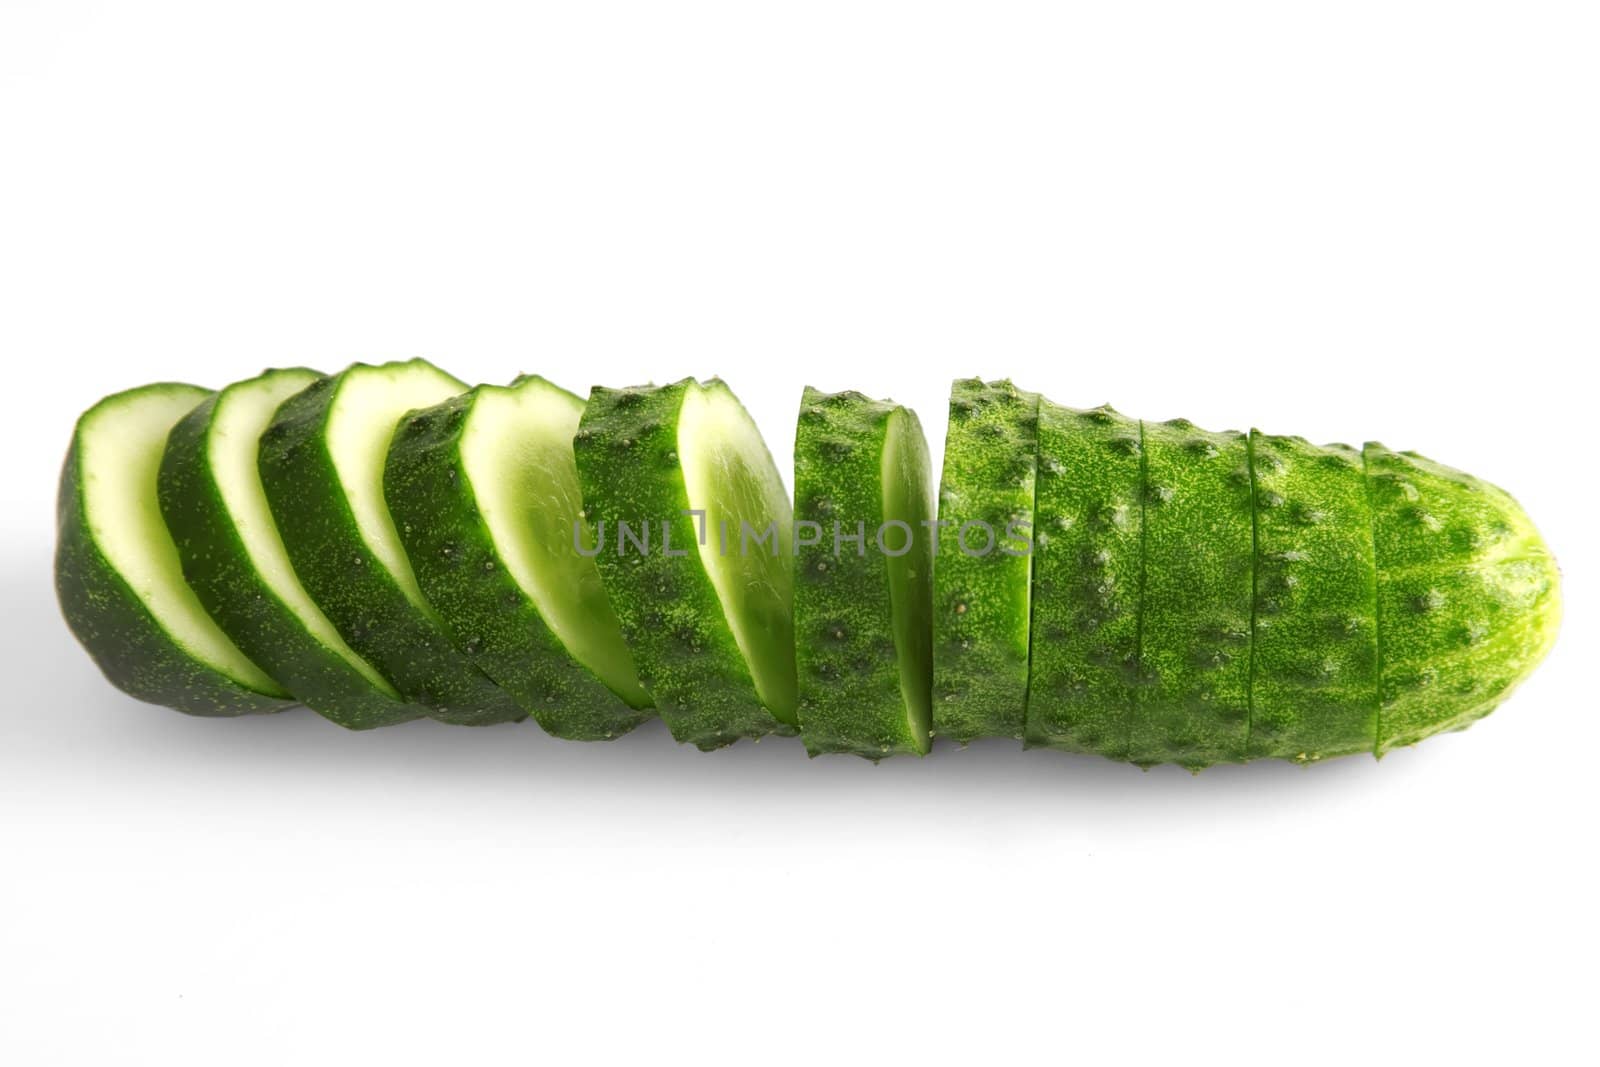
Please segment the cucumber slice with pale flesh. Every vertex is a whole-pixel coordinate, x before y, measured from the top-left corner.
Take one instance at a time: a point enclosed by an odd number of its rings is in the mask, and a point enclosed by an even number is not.
[[[431,406],[465,391],[465,385],[423,360],[380,365],[355,364],[341,374],[316,381],[281,405],[260,440],[259,469],[269,505],[294,569],[312,598],[352,649],[392,683],[407,700],[424,705],[439,720],[472,725],[519,720],[527,714],[456,646],[441,619],[423,596],[385,500],[382,481],[388,449],[400,419],[410,410]]]
[[[246,653],[298,699],[332,721],[352,729],[371,728],[423,717],[428,709],[404,701],[393,685],[350,648],[300,583],[271,513],[257,466],[260,439],[280,404],[322,377],[318,371],[296,368],[275,370],[230,386],[203,402],[178,423],[169,437],[160,472],[160,507],[176,542],[185,578],[212,616]]]
[[[919,420],[910,409],[850,392],[827,394],[807,387],[802,400],[795,449],[796,537],[794,610],[799,691],[799,725],[809,753],[846,752],[875,760],[894,753],[926,754],[931,736],[932,486],[928,450]]]
[[[67,623],[112,684],[135,698],[197,715],[226,716],[277,711],[293,705],[288,693],[242,652],[213,619],[184,579],[177,548],[162,518],[157,495],[158,471],[169,431],[211,393],[206,389],[184,384],[157,384],[109,396],[80,417],[63,470],[58,501],[58,538],[55,562],[56,591]]]
[[[573,442],[586,515],[599,540],[590,547],[643,683],[676,739],[709,749],[774,732],[793,734],[797,722],[791,576],[792,508],[772,459],[753,421],[724,382],[686,379],[667,386],[593,390]]]
[[[485,385],[404,418],[386,460],[385,494],[423,593],[477,665],[519,701],[549,734],[573,740],[602,740],[621,735],[652,716],[649,694],[639,685],[630,653],[593,561],[574,547],[593,543],[593,532],[586,526],[571,442],[584,408],[584,401],[537,376],[526,376],[507,388]]]
[[[1034,513],[1039,396],[1004,381],[989,383],[973,378],[953,383],[939,499],[939,528],[934,580],[934,731],[963,743],[984,736],[1023,737],[1027,694],[1031,583],[1031,544]]]

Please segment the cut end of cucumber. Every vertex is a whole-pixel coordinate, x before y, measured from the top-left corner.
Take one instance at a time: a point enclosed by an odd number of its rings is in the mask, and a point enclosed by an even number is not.
[[[714,379],[703,384],[691,384],[685,394],[678,430],[678,451],[691,510],[705,511],[705,535],[698,547],[702,564],[711,579],[763,706],[783,723],[796,726],[798,697],[794,647],[791,557],[793,530],[792,506],[772,457],[753,420],[724,382]]]
[[[192,385],[151,386],[107,399],[84,416],[78,431],[85,514],[91,536],[103,555],[178,647],[200,662],[246,688],[272,696],[288,695],[232,642],[210,616],[184,578],[178,552],[160,512],[157,487],[161,460],[170,429],[210,393]]]
[[[574,550],[574,523],[580,523],[580,544],[593,544],[594,535],[585,518],[572,444],[585,401],[534,375],[507,387],[480,386],[461,440],[461,457],[481,513],[508,571],[570,654],[630,707],[649,708],[652,698],[639,683],[632,658],[594,561]]]
[[[236,384],[219,394],[207,444],[211,466],[221,497],[259,577],[264,581],[318,641],[341,656],[382,693],[400,699],[394,687],[346,644],[336,629],[305,590],[293,568],[262,487],[258,464],[259,441],[281,403],[322,376],[310,369],[284,369]]]
[[[431,615],[432,611],[420,589],[384,499],[383,478],[388,449],[400,418],[412,410],[430,407],[465,391],[465,384],[421,359],[377,365],[355,364],[342,373],[327,421],[326,440],[337,473],[366,544],[380,565],[389,571],[414,605]]]
[[[928,752],[932,723],[932,552],[926,524],[934,518],[930,457],[920,422],[912,410],[898,407],[889,418],[882,461],[883,511],[885,520],[903,522],[912,532],[911,550],[900,556],[887,556],[896,653],[900,671],[900,686],[912,737],[920,753]]]

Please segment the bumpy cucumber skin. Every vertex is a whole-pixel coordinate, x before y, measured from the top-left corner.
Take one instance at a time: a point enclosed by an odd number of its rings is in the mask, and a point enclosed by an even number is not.
[[[592,390],[573,443],[587,519],[605,536],[595,561],[634,658],[640,683],[649,691],[675,739],[708,750],[771,733],[794,734],[795,728],[778,720],[760,702],[751,675],[726,619],[717,592],[699,557],[697,519],[685,513],[690,505],[678,454],[677,428],[685,393],[694,380],[686,379],[668,385]],[[625,556],[617,552],[617,522],[650,529],[650,552],[642,556],[631,548]],[[664,522],[670,531],[671,558],[659,549]]]
[[[212,468],[207,443],[221,394],[215,394],[178,423],[170,434],[160,473],[161,510],[177,545],[185,577],[205,607],[241,650],[303,703],[336,724],[357,731],[425,717],[427,709],[380,690],[337,652],[328,648],[305,630],[289,607],[257,573],[225,503]],[[303,369],[268,373],[313,374]]]
[[[1131,754],[1130,730],[1139,678],[1139,613],[1141,604],[1142,446],[1141,425],[1106,406],[1089,410],[1070,409],[1042,401],[1038,429],[1039,461],[1033,580],[1030,676],[1027,710],[1027,744],[1128,760]]]
[[[387,457],[384,493],[421,588],[458,643],[489,677],[514,696],[548,734],[568,740],[607,740],[630,731],[652,716],[652,711],[631,708],[574,659],[547,626],[536,605],[519,586],[496,549],[460,455],[462,437],[478,394],[475,390],[403,418]]]
[[[1252,643],[1250,758],[1275,757],[1306,763],[1336,756],[1374,751],[1378,694],[1377,667],[1376,581],[1371,516],[1361,452],[1344,445],[1315,446],[1301,438],[1268,435],[1252,430],[1250,445],[1255,504],[1255,592]]]
[[[84,424],[103,405],[115,403],[129,396],[127,392],[108,397],[82,416],[63,466],[58,495],[55,588],[66,623],[112,685],[136,699],[197,716],[226,717],[283,711],[295,704],[284,695],[264,693],[246,687],[185,653],[173,642],[126,581],[108,561],[93,538],[85,509],[79,435]],[[210,394],[197,386],[169,383],[142,387],[151,390],[192,390],[197,404]]]
[[[417,606],[369,550],[342,489],[324,431],[342,375],[321,379],[283,403],[263,436],[259,456],[260,472],[271,510],[296,571],[306,589],[352,648],[394,684],[407,699],[426,706],[432,719],[467,725],[481,725],[522,720],[527,714],[454,644],[440,622]]]
[[[1546,546],[1518,504],[1501,489],[1412,453],[1396,453],[1370,442],[1362,450],[1372,511],[1377,573],[1377,616],[1381,703],[1377,719],[1376,755],[1444,731],[1463,729],[1494,709],[1544,656],[1555,640],[1560,614],[1559,572]]]
[[[1170,761],[1195,771],[1218,762],[1242,762],[1249,728],[1253,521],[1247,435],[1202,431],[1186,420],[1141,423],[1143,467],[1140,600],[1137,648],[1139,685],[1130,730],[1129,761],[1143,767]]]
[[[807,387],[802,397],[795,449],[795,521],[816,523],[822,531],[817,545],[797,545],[795,561],[795,624],[801,734],[809,754],[850,753],[875,761],[891,754],[925,754],[929,747],[929,723],[910,714],[902,688],[887,556],[871,540],[887,518],[881,469],[892,417],[898,412],[915,423],[908,430],[920,439],[921,430],[910,410],[851,391],[829,394]],[[833,525],[837,520],[845,534],[855,534],[857,521],[865,524],[866,541],[860,554],[851,543],[834,552]],[[917,517],[899,519],[909,524],[914,539],[912,551],[931,557],[930,532]],[[904,532],[898,528],[884,532],[887,547],[898,552]]]
[[[987,383],[975,378],[953,383],[938,506],[940,527],[934,577],[934,733],[964,743],[983,736],[1023,737],[1029,672],[1030,583],[1030,554],[1006,555],[999,546],[1026,547],[1006,538],[1007,525],[1015,521],[1026,537],[1033,533],[1039,397],[1006,381]],[[996,546],[985,556],[962,553],[958,539],[961,523],[986,522],[995,532]],[[974,527],[968,543],[975,552],[983,549],[984,533]]]

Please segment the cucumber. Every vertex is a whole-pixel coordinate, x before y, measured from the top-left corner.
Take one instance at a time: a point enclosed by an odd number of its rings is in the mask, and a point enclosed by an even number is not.
[[[1143,465],[1140,603],[1137,646],[1138,680],[1128,759],[1141,767],[1172,761],[1195,771],[1220,761],[1244,760],[1250,713],[1250,659],[1252,612],[1253,528],[1248,436],[1235,432],[1217,433],[1200,430],[1187,420],[1140,423]]]
[[[1252,638],[1250,758],[1274,757],[1306,762],[1375,749],[1377,711],[1376,581],[1371,517],[1361,452],[1343,445],[1316,446],[1298,437],[1271,436],[1252,429],[1250,446],[1255,505],[1255,592]]]
[[[975,378],[953,383],[939,496],[934,593],[934,732],[963,744],[982,736],[1023,737],[1029,678],[1030,603],[1039,397],[1006,381],[987,383]]]
[[[829,394],[807,387],[802,400],[795,449],[796,526],[808,535],[796,538],[794,607],[801,735],[811,756],[827,752],[852,753],[874,760],[896,753],[926,754],[931,734],[932,495],[930,461],[920,422],[910,409],[850,392]],[[856,535],[860,523],[860,546],[834,537]]]
[[[404,701],[394,686],[352,650],[299,582],[268,506],[257,465],[260,438],[281,402],[323,377],[318,371],[297,368],[274,370],[233,385],[207,399],[177,423],[170,434],[160,468],[159,494],[162,513],[173,535],[186,579],[204,606],[242,650],[296,698],[335,723],[356,730],[421,718],[428,709]]]
[[[1142,603],[1143,451],[1141,424],[1107,407],[1078,411],[1042,400],[1038,424],[1038,465],[1030,663],[1026,726],[1028,747],[1043,746],[1125,760],[1132,756],[1131,728],[1139,679],[1139,622]]]
[[[351,648],[391,682],[408,701],[425,705],[436,720],[473,725],[518,720],[527,714],[454,644],[441,620],[423,596],[384,499],[382,480],[388,448],[400,418],[408,411],[436,404],[465,390],[462,383],[420,359],[377,366],[357,363],[337,376],[319,379],[282,403],[261,438],[258,467],[269,504],[294,570],[306,589]]]
[[[1553,558],[1525,513],[1506,492],[1470,476],[1411,453],[1396,453],[1374,442],[1362,449],[1370,500],[1377,575],[1377,644],[1380,684],[1374,753],[1379,755],[1442,731],[1463,729],[1495,708],[1535,666],[1553,644],[1560,619],[1559,575]]]
[[[157,473],[168,434],[176,423],[210,395],[210,391],[186,384],[155,384],[108,396],[86,412],[77,423],[63,469],[57,507],[56,590],[66,623],[112,684],[137,699],[201,716],[227,716],[278,711],[294,705],[290,695],[239,649],[210,616],[183,577],[176,546],[162,519],[157,498]]]
[[[590,548],[645,687],[675,738],[707,750],[773,732],[794,734],[798,720],[792,608],[792,508],[770,454],[752,420],[724,382],[687,379],[668,385],[620,389],[594,388],[573,441],[586,515],[599,540]]]
[[[576,552],[574,544],[592,544],[592,531],[585,529],[572,444],[584,406],[582,400],[536,376],[524,376],[508,388],[485,385],[404,418],[386,459],[385,495],[422,591],[464,650],[551,735],[574,740],[604,740],[626,733],[651,716],[649,694],[641,687],[594,561]]]

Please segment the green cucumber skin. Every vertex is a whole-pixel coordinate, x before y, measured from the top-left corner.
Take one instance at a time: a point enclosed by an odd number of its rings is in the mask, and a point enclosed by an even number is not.
[[[1560,619],[1559,573],[1550,552],[1518,504],[1504,490],[1411,453],[1397,453],[1371,442],[1363,450],[1377,566],[1377,615],[1381,702],[1377,718],[1376,755],[1444,731],[1463,729],[1495,708],[1546,654],[1554,642]]]
[[[224,717],[277,712],[295,706],[291,699],[250,689],[184,653],[174,644],[137,595],[105,557],[92,536],[85,510],[79,440],[76,431],[62,469],[57,502],[57,544],[54,561],[56,594],[66,623],[110,683],[140,701],[161,705],[198,717]],[[198,404],[210,393],[196,386],[169,383],[143,387],[147,389],[193,390]],[[105,399],[80,418],[79,428],[101,405],[113,403],[129,395],[125,392]]]
[[[795,733],[763,707],[709,575],[698,557],[698,534],[678,456],[677,426],[684,397],[692,378],[667,385],[592,390],[573,443],[587,517],[598,530],[603,521],[605,540],[596,558],[604,586],[635,659],[639,681],[651,695],[675,739],[708,750],[771,733]],[[617,552],[617,522],[650,529],[651,551],[645,555]],[[667,557],[657,548],[666,522],[673,552],[688,551],[688,555]]]
[[[1089,410],[1070,409],[1043,400],[1038,425],[1039,455],[1026,744],[1127,760],[1132,756],[1131,731],[1139,680],[1143,461],[1141,424],[1106,406]]]
[[[1005,555],[998,546],[1012,520],[1031,535],[1034,522],[1037,427],[1040,398],[1005,381],[986,383],[974,378],[953,383],[938,505],[940,531],[934,570],[934,733],[963,743],[985,736],[1023,737],[1028,688],[1031,573],[1029,554]],[[963,554],[958,540],[960,523],[986,521],[995,532],[997,547],[982,557]],[[970,547],[981,550],[983,531],[974,528]]]
[[[915,420],[909,410],[853,392],[827,394],[807,387],[802,398],[795,448],[795,521],[816,523],[822,532],[818,544],[795,547],[795,634],[800,696],[800,730],[809,754],[850,753],[875,761],[892,754],[925,754],[929,747],[928,724],[919,727],[908,713],[901,680],[887,556],[869,543],[860,555],[849,545],[834,555],[833,524],[837,519],[854,532],[856,522],[864,522],[869,542],[886,519],[881,470],[891,419],[898,411]],[[915,519],[909,521],[915,539],[912,551],[931,558],[930,530]],[[898,529],[885,538],[904,536]]]
[[[1269,436],[1253,429],[1250,441],[1256,527],[1254,624],[1252,649],[1250,758],[1273,757],[1304,762],[1375,750],[1378,705],[1376,583],[1371,516],[1361,452],[1344,445],[1317,446],[1297,437]]]
[[[209,613],[245,653],[304,704],[340,726],[359,731],[425,717],[427,709],[382,692],[343,658],[308,634],[289,608],[257,573],[223,499],[206,447],[220,394],[215,394],[178,423],[170,434],[160,473],[161,510],[177,545],[185,577]]]
[[[1217,762],[1243,762],[1250,717],[1253,524],[1248,438],[1245,434],[1207,432],[1181,420],[1140,423],[1143,461],[1141,579],[1137,653],[1139,685],[1129,732],[1129,761],[1143,767],[1170,761],[1196,771]]]
[[[263,486],[293,565],[307,591],[353,649],[395,685],[405,698],[427,707],[432,719],[473,726],[520,720],[527,714],[458,648],[438,622],[416,606],[385,568],[372,558],[341,485],[323,433],[341,376],[319,380],[282,404],[261,440],[259,463]]]
[[[477,394],[475,390],[403,418],[387,457],[384,493],[421,588],[458,643],[488,676],[513,696],[549,735],[570,740],[607,740],[630,731],[653,716],[653,711],[630,708],[569,654],[507,568],[480,513],[475,492],[463,466],[460,446]]]

